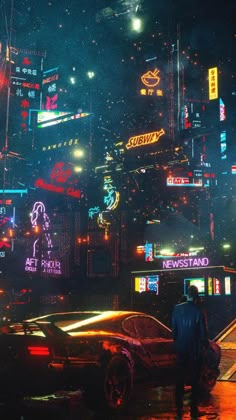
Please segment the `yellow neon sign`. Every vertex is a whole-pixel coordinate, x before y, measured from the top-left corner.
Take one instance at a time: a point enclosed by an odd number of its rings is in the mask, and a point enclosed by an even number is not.
[[[158,85],[160,81],[160,78],[158,74],[160,70],[156,69],[153,71],[149,71],[144,74],[141,76],[141,80],[144,85],[148,87],[154,87]]]
[[[129,138],[127,145],[126,143],[126,148],[129,149],[133,148],[147,145],[152,144],[158,142],[159,138],[163,135],[166,133],[165,132],[163,128],[161,130],[153,132],[140,135]]]
[[[216,67],[212,68],[209,68],[208,70],[208,74],[209,92],[209,100],[213,100],[218,98],[218,68]]]

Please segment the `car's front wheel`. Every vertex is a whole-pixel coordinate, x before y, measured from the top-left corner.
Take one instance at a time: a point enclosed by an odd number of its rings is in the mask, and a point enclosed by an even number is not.
[[[107,406],[112,409],[120,409],[124,407],[130,398],[132,393],[133,387],[133,374],[131,366],[128,358],[122,355],[114,355],[109,361],[106,366],[105,371],[103,385],[104,396],[106,401]]]

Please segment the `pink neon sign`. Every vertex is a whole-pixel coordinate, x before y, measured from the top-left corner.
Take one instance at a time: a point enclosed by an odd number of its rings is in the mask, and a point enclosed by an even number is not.
[[[31,214],[31,225],[35,232],[36,237],[33,243],[32,250],[32,255],[26,259],[25,266],[25,271],[30,272],[37,272],[58,275],[62,275],[61,268],[61,262],[57,260],[52,258],[53,245],[50,232],[50,226],[51,222],[46,210],[44,203],[40,201],[34,202],[33,208]],[[36,230],[35,228],[39,228]]]

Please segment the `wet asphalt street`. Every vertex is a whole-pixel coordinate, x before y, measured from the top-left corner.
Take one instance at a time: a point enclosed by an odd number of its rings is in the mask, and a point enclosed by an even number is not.
[[[43,402],[28,403],[26,407],[15,408],[12,404],[11,408],[0,410],[0,416],[1,420],[75,420],[119,420],[123,419],[128,420],[175,420],[174,390],[173,387],[162,387],[147,389],[143,387],[137,388],[132,400],[125,410],[119,414],[97,411],[87,406],[80,392],[75,393],[70,400],[61,396],[58,400],[50,400]],[[199,409],[201,413],[201,420],[236,420],[236,382],[231,381],[218,381],[212,393],[200,404]],[[190,419],[189,408],[189,402],[190,394],[187,388],[185,394],[183,420]]]

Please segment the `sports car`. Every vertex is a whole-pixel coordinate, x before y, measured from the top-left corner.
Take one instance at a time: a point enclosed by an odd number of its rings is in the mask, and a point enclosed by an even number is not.
[[[141,312],[127,311],[110,311],[96,312],[75,312],[55,313],[29,320],[26,322],[47,325],[54,325],[54,337],[51,341],[51,359],[48,364],[50,370],[60,375],[60,379],[63,379],[63,385],[72,387],[85,389],[85,394],[98,403],[104,403],[112,409],[121,409],[131,397],[134,385],[138,382],[150,383],[156,386],[173,384],[175,380],[175,369],[176,361],[171,330],[153,316]],[[219,346],[214,341],[209,341],[208,349],[205,355],[205,361],[202,371],[200,384],[202,392],[207,393],[213,389],[219,372],[219,366],[221,354]]]

